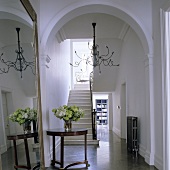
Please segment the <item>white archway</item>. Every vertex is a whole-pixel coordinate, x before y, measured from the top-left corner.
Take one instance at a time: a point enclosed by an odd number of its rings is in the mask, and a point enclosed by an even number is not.
[[[128,23],[138,36],[140,40],[145,53],[144,59],[146,59],[145,66],[145,70],[146,88],[147,90],[146,95],[147,103],[146,110],[147,118],[146,116],[147,122],[147,130],[148,128],[147,137],[147,143],[145,157],[146,162],[153,165],[154,163],[154,107],[154,102],[153,73],[153,43],[151,33],[147,30],[146,26],[142,21],[141,19],[136,16],[136,15],[119,4],[119,5],[115,3],[106,1],[98,0],[100,1],[90,2],[91,1],[83,2],[84,3],[80,2],[73,3],[62,10],[57,14],[54,16],[45,29],[42,33],[41,38],[41,47],[44,51],[48,45],[55,36],[56,34],[64,24],[78,16],[85,14],[92,13],[103,13],[115,16]]]
[[[136,17],[136,15],[126,9],[122,6],[116,5],[118,4],[108,2],[100,1],[97,3],[91,2],[87,1],[89,2],[81,3],[82,2],[73,3],[69,6],[65,8],[61,11],[54,17],[53,18],[48,25],[41,36],[41,44],[44,48],[46,46],[47,42],[49,42],[55,35],[63,25],[72,19],[78,16],[89,13],[103,13],[115,16],[128,23],[137,34],[139,38],[140,39],[146,55],[154,53],[153,52],[153,43],[152,38],[150,34],[144,24],[140,19]]]
[[[29,16],[27,16],[29,15],[23,12],[24,11],[17,10],[13,8],[0,6],[0,19],[9,19],[20,22],[32,28],[33,24],[33,23]]]

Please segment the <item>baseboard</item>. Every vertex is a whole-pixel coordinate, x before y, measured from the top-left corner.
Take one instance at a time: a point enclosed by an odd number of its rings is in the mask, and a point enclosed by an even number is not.
[[[154,165],[154,156],[153,154],[152,156],[150,152],[146,150],[145,155],[144,159],[145,157],[145,162],[149,164],[150,165]]]
[[[154,165],[157,169],[162,170],[163,170],[163,160],[159,157],[155,155],[154,158],[154,163],[151,162],[150,157],[150,153],[145,151],[147,150],[146,149],[143,145],[139,144],[139,154],[143,157],[145,158],[146,163],[148,163],[150,165]]]
[[[163,170],[163,160],[159,157],[155,155],[155,158],[154,165],[157,169],[162,170]]]
[[[146,149],[143,145],[139,144],[139,154],[143,157],[145,157],[145,153]]]
[[[113,128],[113,132],[115,133],[120,137],[121,137],[120,132],[120,130],[114,127]]]

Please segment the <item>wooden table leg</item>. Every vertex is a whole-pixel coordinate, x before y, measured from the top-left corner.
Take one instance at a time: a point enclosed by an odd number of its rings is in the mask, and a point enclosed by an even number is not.
[[[84,138],[85,142],[85,157],[86,169],[88,167],[87,154],[87,134],[85,134],[85,140]]]
[[[61,153],[60,157],[61,161],[60,160],[61,163],[60,168],[64,168],[64,138],[65,137],[61,136],[61,150],[60,155]]]
[[[15,162],[15,166],[18,166],[18,162],[17,151],[16,144],[16,140],[13,140],[14,150],[14,156]],[[15,169],[16,169],[16,168],[15,167]]]
[[[27,139],[24,139],[25,149],[26,155],[27,165],[28,169],[31,169],[30,157],[29,156],[29,151]]]
[[[87,134],[85,134],[85,160],[87,160]]]
[[[52,136],[53,142],[52,141],[53,145],[53,156],[51,164],[53,167],[55,164],[55,136]]]

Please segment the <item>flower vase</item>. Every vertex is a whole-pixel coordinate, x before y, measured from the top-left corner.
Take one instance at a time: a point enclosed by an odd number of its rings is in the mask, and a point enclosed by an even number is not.
[[[64,127],[67,132],[68,131],[72,129],[72,121],[70,120],[66,121],[65,120]]]
[[[31,131],[31,121],[25,121],[27,122],[23,123],[23,127],[24,133],[30,133]]]

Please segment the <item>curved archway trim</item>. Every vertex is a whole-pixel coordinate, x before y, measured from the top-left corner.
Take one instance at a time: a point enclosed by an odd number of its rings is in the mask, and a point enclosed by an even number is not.
[[[57,14],[53,18],[49,23],[45,30],[44,31],[41,36],[41,44],[44,48],[45,47],[47,43],[51,38],[55,36],[55,35],[62,26],[69,21],[74,18],[81,15],[89,13],[103,13],[115,16],[123,20],[129,24],[134,30],[137,34],[140,39],[146,55],[149,54],[147,53],[152,54],[153,52],[153,43],[152,38],[149,32],[144,24],[137,16],[127,9],[115,3],[112,3],[100,1],[98,3],[90,2],[85,2],[83,3],[77,2],[70,5],[65,8]]]

